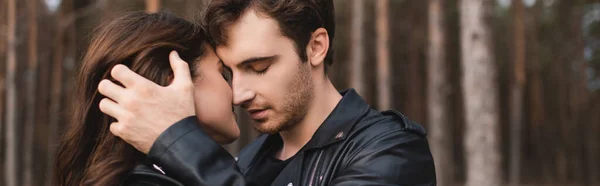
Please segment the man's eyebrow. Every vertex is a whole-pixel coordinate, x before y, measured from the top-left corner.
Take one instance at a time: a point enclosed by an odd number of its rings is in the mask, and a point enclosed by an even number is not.
[[[259,57],[255,57],[247,59],[238,64],[237,66],[242,66],[250,64],[255,62],[262,61],[269,61],[274,60],[280,57],[278,56],[280,55],[272,55],[274,56]]]

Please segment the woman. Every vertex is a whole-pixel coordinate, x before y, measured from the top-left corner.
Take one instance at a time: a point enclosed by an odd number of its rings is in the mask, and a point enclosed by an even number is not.
[[[176,50],[183,60],[188,61],[195,86],[195,96],[196,114],[206,133],[216,141],[222,144],[230,143],[239,137],[239,131],[232,109],[232,92],[226,80],[227,75],[212,48],[207,44],[205,36],[199,26],[167,13],[146,14],[142,12],[130,13],[101,25],[95,31],[78,76],[76,89],[72,103],[73,110],[70,124],[58,147],[54,167],[54,185],[142,185],[146,183],[156,185],[176,185],[177,182],[163,175],[159,169],[146,162],[145,155],[109,132],[109,125],[116,120],[104,114],[98,108],[99,101],[105,97],[97,92],[98,83],[103,79],[110,78],[110,69],[118,64],[124,64],[137,73],[162,86],[168,85],[173,76],[169,63],[168,56],[171,51]]]

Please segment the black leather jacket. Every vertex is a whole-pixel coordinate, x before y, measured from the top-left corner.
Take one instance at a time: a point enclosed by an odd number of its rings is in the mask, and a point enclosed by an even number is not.
[[[407,185],[430,186],[436,185],[434,163],[423,128],[396,111],[381,112],[374,110],[352,89],[341,93],[344,97],[307,144],[298,152],[296,156],[271,184],[279,186],[307,185],[311,186],[324,185]],[[162,134],[153,145],[148,155],[152,162],[161,166],[166,175],[186,185],[245,185],[245,174],[258,165],[254,164],[258,157],[265,156],[265,148],[279,135],[263,135],[249,145],[239,154],[237,161],[202,131],[194,117],[189,117],[175,124]]]
[[[162,170],[156,168],[150,164],[140,164],[135,167],[122,185],[125,186],[183,186],[183,184],[176,180],[168,176],[166,176]]]

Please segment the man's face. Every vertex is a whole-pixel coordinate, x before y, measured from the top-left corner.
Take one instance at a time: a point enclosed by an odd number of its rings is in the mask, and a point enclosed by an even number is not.
[[[294,42],[281,34],[276,20],[265,16],[250,9],[236,22],[227,28],[227,44],[217,47],[217,53],[225,65],[231,69],[233,76],[232,80],[233,98],[234,104],[239,105],[247,111],[255,123],[254,128],[261,133],[275,133],[287,130],[293,127],[305,117],[310,103],[314,95],[313,83],[311,77],[311,67],[309,63],[302,62],[295,49]]]

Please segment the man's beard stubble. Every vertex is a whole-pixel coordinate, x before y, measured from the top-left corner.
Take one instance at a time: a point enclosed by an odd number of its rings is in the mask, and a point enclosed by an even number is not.
[[[299,69],[292,81],[287,88],[287,95],[281,111],[271,118],[268,119],[267,123],[256,123],[252,126],[259,132],[265,134],[273,134],[291,129],[301,122],[305,117],[308,111],[309,105],[314,96],[314,85],[312,82],[310,75],[310,69],[307,63],[301,63],[298,65]]]

